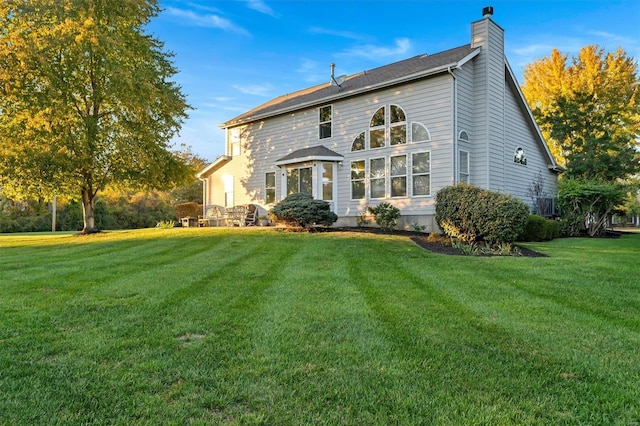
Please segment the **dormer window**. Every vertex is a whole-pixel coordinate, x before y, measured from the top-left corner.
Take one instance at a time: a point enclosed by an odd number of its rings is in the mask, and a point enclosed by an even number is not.
[[[319,139],[324,139],[332,137],[332,106],[324,106],[319,109]]]

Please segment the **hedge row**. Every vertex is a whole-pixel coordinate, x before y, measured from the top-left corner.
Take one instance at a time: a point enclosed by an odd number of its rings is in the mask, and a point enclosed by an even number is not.
[[[529,206],[522,201],[510,195],[482,189],[468,184],[461,183],[456,185],[443,188],[436,195],[436,220],[439,226],[445,234],[465,242],[484,241],[491,244],[510,243],[515,242],[524,231],[529,217]]]

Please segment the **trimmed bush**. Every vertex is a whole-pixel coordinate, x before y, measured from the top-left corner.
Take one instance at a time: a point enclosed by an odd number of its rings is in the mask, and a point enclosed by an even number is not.
[[[400,210],[391,204],[387,202],[381,202],[378,206],[372,207],[368,207],[368,211],[373,215],[376,223],[379,227],[385,231],[390,231],[394,229],[397,225],[397,221],[400,215]]]
[[[277,204],[270,210],[270,214],[278,221],[282,222],[290,226],[299,226],[307,229],[315,225],[330,226],[338,220],[337,215],[330,210],[330,205],[326,201],[316,200],[310,195],[302,193],[295,193],[288,196]]]
[[[547,241],[559,237],[559,222],[554,220],[544,218],[538,215],[530,215],[523,234],[519,239],[523,241]]]
[[[510,195],[482,189],[468,184],[461,183],[457,185],[443,188],[436,194],[436,221],[445,234],[468,243],[481,240],[492,244],[513,243],[524,232],[529,215],[529,207],[522,201]]]

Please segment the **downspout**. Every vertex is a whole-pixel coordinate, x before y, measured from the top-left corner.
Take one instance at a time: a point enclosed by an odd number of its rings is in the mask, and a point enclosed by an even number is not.
[[[451,66],[447,67],[447,72],[452,76],[453,82],[453,103],[452,101],[453,109],[453,174],[453,185],[457,184],[459,179],[458,172],[457,172],[459,168],[457,150],[458,152],[458,148],[457,121],[457,79],[455,75],[452,71]]]
[[[202,216],[204,217],[206,216],[207,198],[207,179],[200,177],[199,179],[203,184],[202,190],[203,210]]]

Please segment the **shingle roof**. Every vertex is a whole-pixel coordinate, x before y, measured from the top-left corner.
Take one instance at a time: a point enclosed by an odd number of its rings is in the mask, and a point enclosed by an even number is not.
[[[340,87],[332,86],[328,83],[322,84],[278,97],[232,119],[222,124],[223,128],[295,110],[299,108],[332,101],[337,99],[351,96],[391,84],[399,80],[406,81],[415,78],[421,78],[433,71],[444,70],[447,66],[456,64],[476,50],[469,45],[465,45],[432,55],[424,54],[349,76],[345,80]]]
[[[310,147],[297,150],[290,153],[275,161],[275,165],[279,165],[296,163],[320,159],[337,161],[341,161],[344,157],[340,154],[333,151],[322,145],[317,145],[319,146]]]

